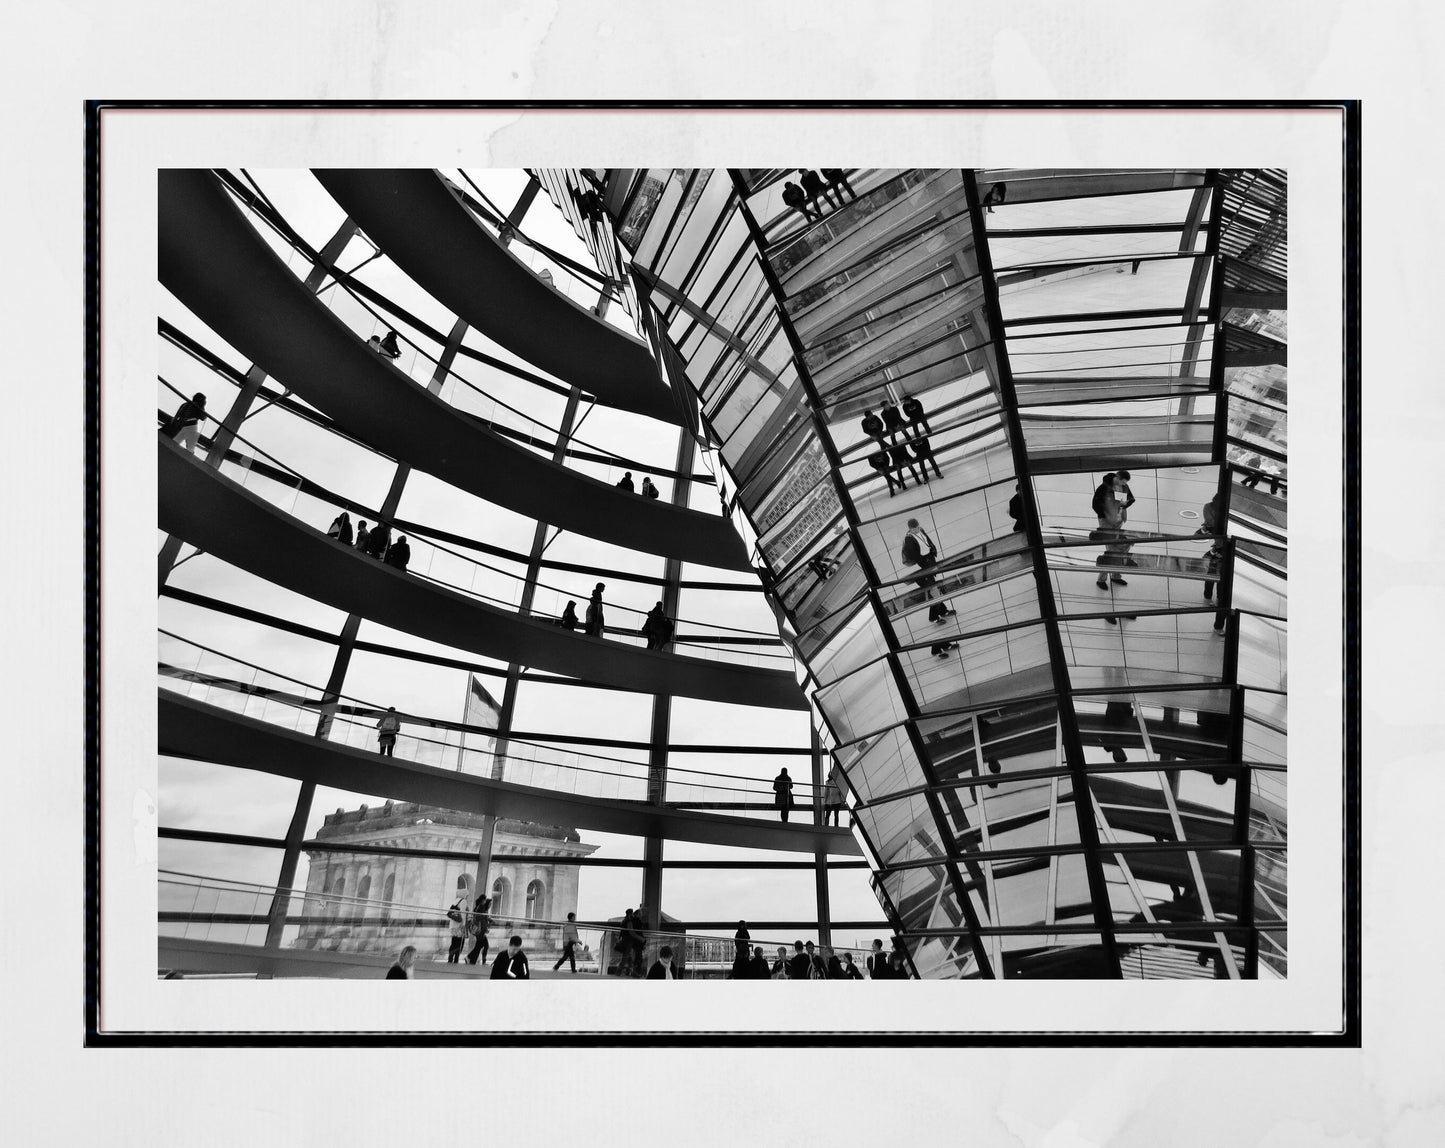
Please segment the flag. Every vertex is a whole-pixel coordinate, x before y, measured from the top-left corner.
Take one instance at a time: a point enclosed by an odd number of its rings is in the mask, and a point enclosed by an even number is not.
[[[470,674],[462,718],[464,725],[495,728],[500,715],[500,706],[474,674]],[[472,740],[473,750],[484,750],[489,755],[495,746],[495,735],[462,733],[460,744],[458,771],[491,774],[492,759],[475,754],[469,763],[467,756],[468,738]]]

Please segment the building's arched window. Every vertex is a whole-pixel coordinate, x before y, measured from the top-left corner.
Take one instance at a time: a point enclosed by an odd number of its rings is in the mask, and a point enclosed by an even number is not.
[[[358,901],[364,901],[368,899],[372,880],[369,873],[361,878],[358,888],[357,897]]]
[[[330,908],[330,916],[334,918],[340,914],[341,910],[341,903],[340,898],[345,894],[345,881],[344,877],[338,877],[331,891],[335,900],[332,901]]]
[[[545,915],[545,886],[541,880],[533,880],[528,884],[526,898],[526,917],[531,920],[543,919]]]
[[[384,882],[382,895],[383,907],[383,916],[389,920],[390,914],[390,907],[394,897],[396,875],[394,871],[387,874]]]
[[[510,916],[510,895],[511,885],[509,879],[500,876],[494,883],[492,889],[492,901],[491,914],[500,917]]]

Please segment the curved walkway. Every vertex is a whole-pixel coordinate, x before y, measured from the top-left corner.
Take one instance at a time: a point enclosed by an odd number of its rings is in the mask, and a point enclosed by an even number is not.
[[[712,844],[813,854],[819,848],[834,856],[859,856],[862,852],[850,831],[801,823],[785,824],[598,798],[581,797],[403,761],[344,746],[162,691],[159,697],[159,752],[236,766],[392,800],[411,801],[466,812],[597,831]]]
[[[312,173],[344,210],[381,249],[423,289],[473,327],[537,367],[596,396],[601,403],[679,424],[680,414],[646,343],[598,318],[543,282],[476,220],[435,171],[424,169],[316,169]]]
[[[561,466],[487,429],[420,387],[387,360],[375,353],[302,285],[247,222],[213,175],[203,170],[163,170],[159,176],[159,277],[164,286],[223,338],[306,401],[331,416],[343,429],[394,457],[477,496],[548,524],[627,548],[701,564],[737,570],[750,570],[744,545],[727,519],[625,492]]]
[[[303,524],[203,463],[170,440],[158,434],[159,526],[164,530],[229,563],[310,598],[443,645],[623,689],[743,704],[806,710],[807,701],[793,674],[637,648],[561,629],[550,622],[503,610],[381,563]]]

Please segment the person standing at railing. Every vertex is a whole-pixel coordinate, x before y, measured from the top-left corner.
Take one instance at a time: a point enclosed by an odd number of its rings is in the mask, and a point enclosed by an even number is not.
[[[792,805],[792,797],[793,781],[789,776],[786,767],[783,767],[779,775],[774,779],[773,788],[775,795],[775,804],[780,812],[780,818],[783,823],[788,822],[788,815]]]
[[[824,961],[827,979],[844,979],[845,975],[843,967],[838,957],[831,948],[824,948],[820,959]]]
[[[527,957],[522,950],[522,939],[518,934],[510,938],[508,948],[500,953],[493,964],[490,976],[492,980],[530,979]]]
[[[328,529],[327,536],[349,547],[353,541],[353,529],[347,512],[343,511],[333,521]]]
[[[603,636],[605,621],[602,595],[605,589],[605,584],[598,582],[591,594],[586,612],[584,631],[587,635],[599,638]]]
[[[389,329],[380,342],[380,351],[393,360],[400,356],[400,349],[397,342],[397,331]]]
[[[777,950],[777,959],[771,964],[770,979],[777,980],[783,980],[788,979],[788,970],[789,964],[787,951],[784,946],[779,946]]]
[[[623,476],[616,485],[616,488],[624,491],[628,493],[635,493],[635,488],[632,477],[631,471],[626,471]]]
[[[670,946],[664,945],[660,948],[658,960],[650,967],[645,979],[678,979],[672,963],[672,950]]]
[[[1013,521],[1012,533],[1025,532],[1024,513],[1020,485],[1016,482],[1015,491],[1008,504],[1008,512]]]
[[[388,547],[384,559],[385,564],[392,566],[405,573],[411,554],[410,549],[405,536],[400,536],[397,541]]]
[[[205,417],[206,396],[202,393],[196,393],[191,399],[183,401],[169,421],[165,429],[166,434],[176,440],[183,449],[193,453],[198,442],[199,424]]]
[[[835,762],[832,769],[824,791],[824,824],[839,825],[840,812],[845,806],[845,799],[840,768]]]
[[[359,520],[355,537],[355,548],[364,554],[367,550],[369,539],[369,531],[365,520]]]
[[[378,523],[370,532],[366,549],[368,555],[379,560],[383,560],[390,545],[390,536],[389,527],[383,523]]]
[[[645,476],[642,483],[642,493],[644,497],[655,500],[659,497],[659,493],[658,489],[653,483],[649,476]]]
[[[888,958],[881,939],[874,939],[872,943],[872,949],[866,961],[869,978],[875,980],[890,979],[888,965]]]
[[[461,898],[447,910],[450,935],[450,945],[446,963],[459,963],[467,934],[465,898]]]
[[[747,979],[768,980],[771,975],[771,969],[761,946],[757,946],[753,950],[752,958],[748,963]]]
[[[417,950],[416,946],[408,945],[401,950],[396,961],[387,972],[385,979],[414,979],[414,966]]]
[[[579,625],[579,620],[576,613],[576,600],[569,600],[556,624],[567,631],[576,631]]]
[[[628,908],[625,912],[617,943],[619,957],[618,976],[635,976],[641,973],[642,958],[644,943],[639,921],[633,909]]]
[[[671,637],[673,630],[673,623],[663,613],[663,604],[659,600],[649,612],[645,619],[640,631],[646,640],[646,648],[650,650],[661,650]]]
[[[837,196],[841,205],[844,190],[848,193],[849,199],[857,200],[857,194],[851,186],[844,169],[820,169],[823,177]]]
[[[745,920],[739,920],[738,927],[734,937],[736,953],[736,959],[740,961],[748,959],[750,949],[750,934]]]
[[[865,979],[864,975],[855,964],[851,953],[845,952],[842,956],[842,967],[843,975],[842,979],[861,980]]]
[[[386,713],[382,715],[377,724],[380,755],[392,757],[400,723],[394,707],[389,707]]]
[[[580,944],[580,940],[575,922],[575,912],[569,912],[562,931],[562,954],[553,967],[553,971],[557,971],[565,961],[570,963],[572,975],[577,973],[575,950]]]

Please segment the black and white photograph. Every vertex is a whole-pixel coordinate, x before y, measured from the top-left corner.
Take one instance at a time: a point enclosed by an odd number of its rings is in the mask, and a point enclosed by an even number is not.
[[[158,976],[176,978],[496,979],[509,953],[525,952],[531,980],[738,980],[1285,979],[1289,974],[1288,508],[1289,176],[1282,168],[165,169],[158,172]],[[861,988],[823,986],[839,1013]]]

